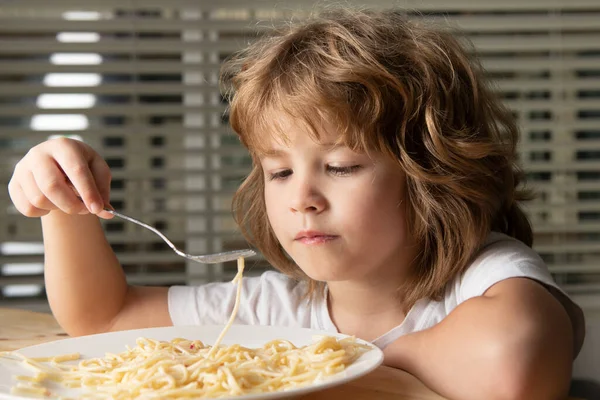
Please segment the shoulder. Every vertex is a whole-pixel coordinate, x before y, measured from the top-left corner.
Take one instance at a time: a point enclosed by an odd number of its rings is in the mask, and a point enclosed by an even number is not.
[[[521,263],[526,262],[533,263],[540,266],[545,265],[542,259],[533,249],[522,242],[514,238],[504,234],[496,232],[491,232],[484,245],[476,256],[467,271],[468,272],[483,264],[490,263],[500,264],[511,263]]]
[[[540,301],[548,303],[550,296],[560,303],[567,313],[571,322],[574,334],[574,350],[576,355],[581,348],[585,334],[583,311],[572,300],[564,290],[557,285],[543,260],[532,248],[513,238],[503,234],[493,232],[489,237],[485,245],[477,255],[465,272],[452,283],[446,292],[445,305],[447,312],[464,301],[477,296],[494,296],[502,292],[505,298],[513,297],[521,308],[526,305],[522,300],[538,293]],[[547,290],[532,289],[542,287]],[[516,280],[509,278],[527,278]],[[534,282],[540,285],[532,286]]]
[[[558,288],[543,260],[532,248],[513,238],[497,232],[492,232],[485,244],[462,275],[457,278],[453,286],[458,302],[463,302],[470,298],[482,295],[493,285],[506,279],[519,277],[533,279],[545,285]]]
[[[516,307],[527,314],[526,304],[522,301],[525,297],[529,299],[536,293],[539,301],[545,304],[552,303],[548,299],[552,297],[560,303],[566,311],[570,319],[574,335],[574,353],[577,354],[581,348],[585,335],[585,320],[580,307],[557,285],[543,260],[533,249],[521,242],[504,234],[492,232],[485,244],[462,275],[449,284],[443,301],[437,303],[437,312],[435,322],[441,320],[460,304],[474,297],[481,296],[497,296],[500,292],[505,299],[513,299]],[[529,307],[529,311],[535,311],[535,307]],[[535,300],[530,305],[536,306]]]

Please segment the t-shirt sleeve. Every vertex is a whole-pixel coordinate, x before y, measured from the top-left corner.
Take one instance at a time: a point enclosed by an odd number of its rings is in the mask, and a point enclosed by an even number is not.
[[[458,304],[473,297],[483,295],[491,286],[506,279],[518,277],[523,277],[535,280],[545,285],[556,288],[563,294],[568,297],[556,284],[544,262],[538,254],[524,243],[504,235],[496,235],[495,240],[483,249],[462,277],[458,293]]]
[[[305,285],[279,273],[269,271],[258,277],[245,277],[242,281],[242,291],[239,308],[234,324],[259,325],[271,325],[305,327],[310,327],[310,309],[303,298],[305,291]],[[170,316],[174,325],[222,325],[227,322],[235,304],[237,285],[231,282],[219,282],[196,286],[172,286],[168,292],[168,305]]]

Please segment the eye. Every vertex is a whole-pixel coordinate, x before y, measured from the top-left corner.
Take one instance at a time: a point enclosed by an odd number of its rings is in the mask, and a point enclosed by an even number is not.
[[[361,168],[361,165],[355,165],[349,166],[339,167],[328,165],[327,168],[328,171],[337,176],[343,176],[341,177],[349,176]]]
[[[292,170],[290,169],[287,169],[283,170],[272,173],[269,174],[269,179],[270,181],[275,180],[282,180],[291,175],[292,174]]]

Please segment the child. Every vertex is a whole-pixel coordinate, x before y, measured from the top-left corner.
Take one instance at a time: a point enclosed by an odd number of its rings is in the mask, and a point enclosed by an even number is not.
[[[408,21],[400,13],[338,10],[284,29],[262,39],[227,62],[223,71],[226,86],[232,89],[230,122],[253,157],[253,169],[234,197],[234,214],[245,235],[281,273],[270,272],[246,280],[237,323],[304,327],[346,333],[370,340],[385,350],[386,364],[409,371],[443,396],[454,399],[558,399],[567,396],[572,360],[583,344],[583,313],[557,286],[540,258],[531,250],[532,230],[518,203],[525,195],[517,188],[520,175],[514,163],[518,129],[510,115],[484,83],[479,67],[451,34]],[[84,143],[58,138],[35,146],[16,167],[9,188],[14,204],[25,216],[42,217],[45,248],[47,293],[55,317],[71,336],[153,326],[225,323],[233,305],[235,287],[229,283],[214,283],[199,287],[128,287],[119,263],[105,239],[97,217],[111,218],[101,207],[109,204],[110,171],[98,154]],[[65,175],[82,197],[82,204],[66,181]]]

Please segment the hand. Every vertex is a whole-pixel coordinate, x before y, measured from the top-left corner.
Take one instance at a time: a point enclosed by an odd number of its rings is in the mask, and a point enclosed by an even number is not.
[[[80,141],[64,138],[59,138],[46,141],[32,148],[16,166],[8,187],[10,196],[17,209],[27,217],[41,217],[53,210],[60,210],[68,214],[85,214],[92,213],[104,218],[111,218],[112,214],[102,210],[106,206],[110,207],[109,202],[111,173],[107,164],[91,147]]]

